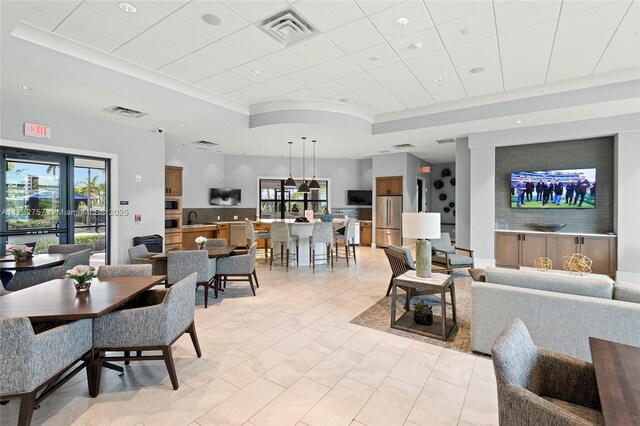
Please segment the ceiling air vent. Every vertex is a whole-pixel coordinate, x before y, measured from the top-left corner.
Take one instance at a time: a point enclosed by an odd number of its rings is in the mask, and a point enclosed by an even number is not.
[[[114,114],[131,118],[139,118],[143,116],[147,115],[147,113],[119,106],[114,105],[104,109],[103,111]]]
[[[437,143],[441,144],[454,143],[455,141],[456,140],[452,138],[448,138],[446,139],[436,140]]]
[[[403,144],[393,145],[393,148],[398,149],[403,149],[414,148],[415,146],[411,144],[407,143],[405,144]]]
[[[196,141],[192,142],[193,144],[198,145],[199,148],[205,148],[216,146],[220,144],[208,141],[202,140],[198,140],[200,141]]]
[[[262,30],[268,35],[286,47],[296,44],[316,34],[317,32],[316,28],[306,21],[296,12],[290,9],[286,9],[264,20],[260,23]]]
[[[391,151],[387,150],[382,150],[377,152],[381,153],[388,153]]]

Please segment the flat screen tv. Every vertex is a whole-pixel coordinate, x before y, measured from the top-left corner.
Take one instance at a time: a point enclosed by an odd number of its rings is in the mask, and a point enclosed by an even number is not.
[[[211,188],[210,191],[210,205],[221,205],[225,206],[236,205],[240,205],[241,201],[241,189],[212,188]]]
[[[347,190],[347,205],[357,205],[372,206],[372,190]]]
[[[548,209],[594,209],[596,205],[596,168],[583,168],[577,169],[530,171],[516,171],[511,173],[510,180],[510,208],[523,209],[539,208]]]

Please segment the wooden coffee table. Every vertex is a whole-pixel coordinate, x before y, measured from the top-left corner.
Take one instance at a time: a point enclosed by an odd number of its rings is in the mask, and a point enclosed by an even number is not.
[[[451,275],[439,273],[432,273],[432,278],[418,278],[415,271],[411,270],[398,277],[393,280],[391,307],[391,328],[397,329],[441,340],[446,341],[449,334],[457,324],[455,302],[455,291],[453,279]],[[433,315],[433,324],[429,326],[420,325],[415,323],[413,319],[413,311],[409,310],[396,319],[397,289],[400,286],[409,289],[433,289],[435,293],[440,293],[442,314],[440,315]],[[451,296],[452,312],[452,316],[450,320],[446,316],[446,294],[448,288]]]

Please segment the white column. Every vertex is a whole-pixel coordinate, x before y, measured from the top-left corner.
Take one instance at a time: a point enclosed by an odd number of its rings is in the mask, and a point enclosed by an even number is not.
[[[470,163],[470,152],[468,144],[468,138],[456,138],[455,176],[456,180],[455,195],[455,207],[456,213],[455,217],[456,229],[455,228],[456,245],[463,248],[470,248]]]
[[[495,266],[494,244],[495,212],[495,146],[474,146],[470,144],[471,151],[470,160],[470,209],[470,248],[474,250],[475,263],[476,267]]]

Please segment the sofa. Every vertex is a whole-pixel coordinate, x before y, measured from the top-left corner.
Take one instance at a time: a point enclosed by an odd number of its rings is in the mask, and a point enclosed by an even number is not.
[[[528,329],[536,345],[554,351],[591,362],[589,343],[590,336],[640,347],[640,285],[613,281],[605,275],[590,275],[582,276],[566,274],[560,271],[519,270],[499,268],[487,268],[484,282],[472,281],[471,348],[474,352],[490,354],[492,346],[501,331],[515,319],[520,318]]]

